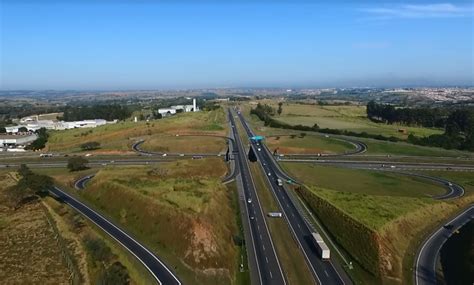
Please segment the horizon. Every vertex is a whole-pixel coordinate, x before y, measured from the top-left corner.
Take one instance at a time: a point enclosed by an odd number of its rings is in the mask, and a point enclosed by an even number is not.
[[[309,1],[300,1],[296,4],[282,1],[276,3],[238,1],[222,4],[207,0],[197,4],[186,1],[170,2],[141,1],[138,5],[126,0],[114,4],[108,1],[60,3],[56,1],[16,1],[2,0],[0,90],[110,91],[281,88],[295,89],[326,88],[377,88],[474,87],[474,72],[473,31],[474,5],[469,1],[434,1],[416,0],[409,3],[365,1],[358,3],[343,2],[314,4]]]

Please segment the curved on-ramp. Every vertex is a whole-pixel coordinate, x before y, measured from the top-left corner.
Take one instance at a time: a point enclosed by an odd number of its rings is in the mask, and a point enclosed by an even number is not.
[[[455,232],[464,225],[474,218],[474,205],[471,206],[459,214],[454,218],[441,227],[428,237],[423,243],[416,257],[414,277],[416,285],[433,285],[438,283],[436,268],[439,252],[444,244],[451,236]]]
[[[172,284],[182,285],[177,277],[159,258],[148,249],[120,228],[98,213],[64,191],[57,187],[50,188],[50,193],[57,197],[63,202],[69,205],[88,219],[104,231],[124,247],[142,263],[152,275],[157,282],[157,283],[165,285]]]

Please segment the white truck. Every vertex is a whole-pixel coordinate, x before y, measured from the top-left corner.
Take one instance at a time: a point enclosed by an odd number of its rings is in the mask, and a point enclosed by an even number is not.
[[[276,218],[280,218],[282,217],[282,213],[280,212],[269,212],[268,215],[270,217]]]
[[[283,184],[282,180],[278,178],[276,181],[277,181],[278,186],[283,186]]]
[[[330,250],[322,238],[321,235],[318,234],[313,232],[312,235],[315,242],[315,245],[322,260],[329,260],[330,258]]]

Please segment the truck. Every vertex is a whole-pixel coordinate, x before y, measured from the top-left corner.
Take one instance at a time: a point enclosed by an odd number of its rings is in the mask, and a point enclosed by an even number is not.
[[[269,212],[268,215],[270,217],[276,218],[280,218],[282,217],[282,213],[280,212]]]
[[[278,178],[277,180],[276,178],[276,181],[278,185],[279,186],[283,186],[283,184],[282,180]]]
[[[315,244],[317,250],[322,260],[329,260],[330,258],[330,250],[322,238],[320,234],[313,232],[312,234]]]

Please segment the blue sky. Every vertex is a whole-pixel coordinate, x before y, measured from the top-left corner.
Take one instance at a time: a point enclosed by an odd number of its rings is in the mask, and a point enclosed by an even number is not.
[[[474,85],[474,57],[473,4],[469,1],[446,2],[416,1],[411,2],[351,1],[336,1],[314,4],[310,1],[237,1],[201,1],[197,4],[192,1],[110,1],[0,0],[1,24],[0,89],[151,89],[229,87],[300,87],[430,85]]]

